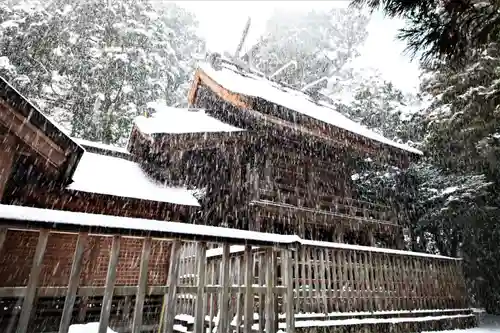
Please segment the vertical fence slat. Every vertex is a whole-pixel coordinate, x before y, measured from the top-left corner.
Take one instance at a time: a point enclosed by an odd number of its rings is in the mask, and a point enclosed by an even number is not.
[[[0,230],[0,253],[2,250],[3,246],[6,239],[8,229],[6,228],[1,227]]]
[[[38,241],[35,252],[33,263],[31,268],[27,286],[23,301],[20,315],[18,325],[16,332],[19,333],[24,333],[27,331],[33,305],[36,295],[37,286],[42,265],[44,255],[49,235],[49,230],[45,229],[42,229],[39,234]]]
[[[294,333],[295,329],[294,316],[294,297],[293,284],[292,261],[291,253],[288,249],[281,252],[282,260],[282,264],[284,267],[283,285],[286,287],[286,291],[283,297],[285,305],[285,311],[286,325],[285,332],[290,333]]]
[[[98,331],[98,333],[106,333],[108,329],[114,289],[116,278],[116,270],[118,262],[119,257],[120,243],[120,236],[113,236],[112,243],[110,258],[109,260],[104,293],[101,310]]]
[[[204,329],[204,307],[203,309],[204,301],[205,273],[206,267],[206,243],[202,242],[198,244],[197,259],[198,257],[197,266],[197,282],[196,305],[194,317],[195,321],[194,326],[194,333],[203,333]]]
[[[212,333],[213,327],[214,321],[213,323],[215,310],[216,297],[213,292],[211,294],[210,292],[209,303],[209,321],[208,325],[209,333]],[[211,271],[211,279],[210,283],[213,285],[217,284],[216,283],[217,273],[216,264],[216,260],[214,260],[210,263]]]
[[[64,306],[59,327],[59,333],[64,333],[68,332],[69,328],[74,305],[76,299],[76,295],[82,269],[83,263],[84,252],[88,239],[88,233],[82,233],[84,232],[78,234],[77,244],[75,249],[71,271],[69,279],[67,292],[66,294]]]
[[[265,327],[266,333],[274,333],[274,299],[273,295],[274,281],[274,264],[275,260],[272,258],[276,255],[273,248],[266,249],[266,291],[265,302],[266,310]]]
[[[266,297],[264,292],[260,292],[259,295],[259,332],[263,332],[265,328],[264,322],[265,324],[265,301]],[[259,286],[261,286],[265,285],[265,277],[266,271],[265,262],[265,253],[258,256],[259,260],[257,267],[258,271]]]
[[[179,271],[180,251],[182,242],[178,240],[172,241],[171,252],[169,269],[168,280],[168,289],[165,301],[162,321],[161,324],[161,333],[173,333],[173,328],[176,310],[176,301],[177,287],[179,275]]]
[[[244,282],[245,286],[244,309],[244,333],[252,333],[253,317],[254,312],[253,308],[253,300],[254,296],[253,289],[253,255],[251,246],[245,246],[244,258],[245,262],[245,273]]]
[[[230,248],[229,244],[223,244],[223,250],[221,268],[222,273],[221,282],[221,291],[219,308],[220,310],[219,321],[217,330],[219,333],[223,333],[228,332],[229,324],[228,314],[229,308],[229,295],[230,281],[229,277],[230,255]]]
[[[152,241],[151,236],[144,239],[141,257],[138,288],[136,294],[135,307],[134,311],[132,329],[132,333],[140,333],[142,325],[143,310],[144,302],[148,279],[148,268],[150,255],[151,251]]]

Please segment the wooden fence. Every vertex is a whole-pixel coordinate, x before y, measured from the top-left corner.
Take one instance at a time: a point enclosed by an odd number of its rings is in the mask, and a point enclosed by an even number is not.
[[[259,332],[276,333],[279,329],[293,333],[299,318],[323,314],[325,318],[373,315],[393,316],[398,313],[454,314],[453,320],[470,315],[464,311],[468,304],[459,259],[400,251],[303,240],[294,236],[285,236],[171,222],[108,217],[98,215],[30,209],[24,210],[0,205],[0,258],[4,259],[1,269],[11,272],[10,276],[27,276],[13,284],[6,278],[0,279],[0,331],[8,333],[47,332],[67,333],[71,323],[99,322],[99,333],[105,333],[108,326],[120,332],[191,332],[200,333],[239,332],[250,333]],[[101,283],[93,284],[82,278],[83,262],[90,241],[96,237],[105,239],[107,244],[95,259],[105,270]],[[29,255],[19,255],[1,248],[7,244],[12,245],[20,233],[30,233],[30,241],[18,244],[18,248],[30,248]],[[50,279],[50,272],[59,271],[65,257],[71,256],[64,278]],[[166,268],[165,279],[153,277],[159,259]],[[140,249],[135,255],[127,249],[132,245]],[[54,239],[69,239],[66,243],[54,243]],[[25,270],[27,261],[29,274],[19,274],[19,270]],[[160,253],[152,248],[159,247],[169,249]],[[128,281],[131,272],[138,272]]]
[[[151,245],[154,240],[150,237],[134,237],[134,241],[141,240],[142,250],[138,264],[140,268],[138,284],[116,286],[117,273],[123,275],[124,270],[120,266],[123,256],[120,251],[120,246],[132,237],[105,234],[96,236],[111,238],[105,283],[101,286],[81,284],[84,253],[90,237],[97,237],[86,232],[78,233],[67,285],[53,285],[45,278],[41,282],[41,270],[46,271],[57,267],[43,267],[48,242],[51,237],[59,237],[62,233],[46,229],[23,231],[4,228],[0,230],[0,254],[5,241],[21,232],[39,233],[33,258],[23,258],[31,263],[28,282],[22,286],[5,286],[6,281],[0,281],[0,330],[7,333],[46,332],[67,333],[71,323],[99,321],[99,333],[104,333],[109,326],[121,332],[153,332],[170,333],[181,330],[177,322],[187,314],[192,314],[192,319],[187,320],[187,325],[194,324],[193,331],[197,333],[205,333],[207,328],[214,329],[210,332],[227,332],[231,327],[238,332],[252,332],[254,297],[264,292],[268,300],[280,298],[291,300],[284,308],[290,313],[287,332],[293,332],[293,293],[290,280],[289,288],[278,288],[273,285],[274,272],[268,271],[268,285],[255,286],[249,281],[253,281],[253,262],[246,262],[241,272],[242,282],[235,284],[234,276],[229,274],[235,267],[229,256],[230,243],[219,243],[223,250],[221,266],[207,265],[205,255],[207,242],[178,239],[169,240],[170,246],[168,277],[166,284],[148,286],[148,267],[151,260]],[[265,305],[266,313],[265,325],[275,325],[266,332],[276,332],[275,308],[270,303]],[[185,248],[196,249],[196,255],[186,259],[180,258]],[[8,268],[15,274],[22,258],[15,258]],[[284,265],[292,252],[284,248],[281,257]],[[195,277],[184,274],[187,267],[195,271]],[[247,258],[253,259],[249,245]],[[82,305],[86,307],[82,317]],[[268,269],[272,270],[274,266],[268,265]],[[270,253],[276,252],[270,247]]]
[[[291,269],[287,272],[281,261],[281,252],[277,252],[271,257],[267,250],[253,249],[253,258],[256,281],[262,282],[266,265],[272,263],[276,273],[276,285],[280,286],[286,284],[284,279],[287,273],[291,274],[294,302],[294,313],[321,313],[326,314],[340,312],[369,312],[431,310],[462,309],[468,306],[468,298],[460,261],[458,259],[407,252],[345,245],[320,242],[309,242],[310,245],[303,245],[290,253]],[[239,249],[232,248],[232,275],[238,279],[241,262],[245,262]],[[220,255],[208,254],[208,265],[218,267],[222,264]]]

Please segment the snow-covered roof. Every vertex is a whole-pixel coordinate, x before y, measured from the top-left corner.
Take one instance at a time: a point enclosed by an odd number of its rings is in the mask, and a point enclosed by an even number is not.
[[[84,152],[73,176],[73,182],[67,188],[72,190],[131,198],[170,203],[182,205],[195,206],[200,206],[194,195],[194,191],[183,188],[169,187],[154,181],[146,175],[138,164],[121,158],[97,154],[89,152]]]
[[[124,148],[112,145],[105,144],[100,142],[96,142],[73,137],[72,139],[85,148],[85,146],[97,148],[98,149],[107,150],[120,153],[122,154],[126,154],[128,155],[129,153],[126,148]]]
[[[135,120],[135,124],[139,128],[141,132],[148,134],[159,134],[164,133],[173,134],[196,133],[227,132],[234,132],[243,131],[243,129],[238,128],[223,122],[209,115],[202,109],[173,108],[159,103],[148,103],[148,106],[156,111],[151,117],[138,116]]]
[[[404,144],[397,143],[384,137],[349,119],[337,111],[334,106],[321,102],[316,103],[305,93],[283,86],[259,76],[248,73],[242,73],[226,64],[222,65],[221,70],[215,70],[209,63],[200,63],[199,68],[213,80],[226,89],[234,93],[260,98],[287,108],[329,124],[375,141],[395,147],[415,154],[422,155],[421,151]]]

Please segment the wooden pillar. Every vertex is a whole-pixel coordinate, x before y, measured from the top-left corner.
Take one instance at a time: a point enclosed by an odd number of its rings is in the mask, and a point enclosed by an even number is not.
[[[274,270],[274,266],[275,260],[273,260],[275,253],[273,248],[266,249],[266,283],[265,310],[266,314],[265,323],[265,329],[266,333],[275,333],[274,320],[275,309],[274,306],[274,296],[273,292],[275,279]]]
[[[217,332],[224,333],[228,332],[229,324],[229,313],[230,281],[229,277],[230,255],[230,246],[226,242],[223,246],[223,250],[221,268],[222,272],[221,283],[221,287],[220,304],[219,306],[220,312],[218,328]]]
[[[282,264],[284,267],[283,271],[284,273],[283,280],[283,284],[286,288],[286,293],[282,296],[285,302],[286,324],[285,332],[290,333],[294,333],[295,329],[294,314],[294,301],[293,282],[292,263],[292,259],[290,250],[285,250],[281,252],[282,260]]]
[[[395,235],[395,243],[396,249],[400,250],[404,250],[404,239],[403,228],[401,227],[399,227]]]
[[[98,333],[106,333],[108,330],[108,326],[109,322],[113,296],[116,279],[116,272],[118,263],[120,246],[120,236],[113,236],[110,257],[108,265],[104,295],[101,310],[98,329]]]
[[[14,160],[16,153],[16,141],[14,137],[10,135],[0,135],[0,202],[2,202],[7,183],[10,176],[12,172],[12,168]]]
[[[197,259],[198,257],[197,274],[197,286],[195,315],[194,332],[197,333],[203,333],[204,329],[204,311],[203,307],[204,303],[205,274],[206,268],[206,243],[202,242],[198,244]]]
[[[84,250],[87,243],[88,233],[79,233],[77,241],[76,247],[73,258],[73,262],[70,275],[66,297],[59,328],[59,333],[64,333],[68,332],[70,324],[73,311],[74,304],[76,299],[77,290],[80,279],[80,275],[82,270],[83,262]]]
[[[148,278],[148,268],[152,242],[151,236],[144,239],[141,257],[140,271],[139,274],[139,282],[137,291],[136,296],[135,307],[134,311],[132,329],[132,333],[140,333],[142,326],[143,308]]]
[[[27,332],[32,309],[34,304],[39,277],[41,271],[43,259],[49,235],[49,231],[43,228],[40,232],[34,258],[27,285],[22,306],[16,333],[23,333]]]
[[[168,289],[165,299],[162,322],[160,324],[162,333],[172,333],[173,331],[174,320],[176,312],[176,297],[179,272],[180,251],[181,247],[181,241],[175,240],[172,244],[170,260],[169,274],[167,283]]]
[[[254,296],[253,289],[253,272],[254,274],[253,265],[253,255],[251,246],[247,245],[245,248],[244,256],[245,258],[245,279],[244,283],[245,285],[244,308],[244,333],[252,333],[253,317],[254,311],[253,300]]]

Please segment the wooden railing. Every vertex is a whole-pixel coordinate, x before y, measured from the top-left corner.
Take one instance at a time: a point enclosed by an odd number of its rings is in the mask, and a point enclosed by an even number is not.
[[[425,313],[429,316],[452,312],[454,321],[471,315],[464,310],[468,305],[459,259],[391,250],[303,240],[295,236],[285,236],[188,224],[26,208],[21,211],[0,205],[0,256],[3,270],[14,274],[29,267],[27,277],[12,284],[6,279],[0,280],[0,330],[7,333],[48,332],[67,333],[70,323],[99,322],[99,333],[105,333],[108,326],[120,332],[152,332],[170,333],[178,331],[201,333],[216,328],[216,332],[250,333],[263,332],[276,333],[279,329],[293,333],[298,320],[306,313],[327,318],[366,316],[391,316],[395,313]],[[99,252],[95,267],[106,268],[102,283],[91,283],[83,277],[89,241],[93,236],[102,239],[109,245]],[[30,247],[29,255],[5,250],[5,244],[14,244],[20,233],[30,234],[31,241],[19,242],[19,248]],[[62,267],[63,274],[51,281],[49,272],[60,272],[63,259],[70,256],[69,267]],[[154,277],[156,264],[167,265],[165,279]],[[166,251],[159,251],[154,242],[167,242]],[[67,239],[66,243],[53,242],[61,237]],[[213,242],[221,249],[211,249]]]
[[[468,306],[467,294],[461,267],[461,261],[457,259],[395,250],[390,250],[331,243],[315,242],[311,241],[292,252],[292,275],[295,313],[321,313],[325,314],[341,312],[369,312],[431,310],[442,309],[460,309]],[[260,263],[254,268],[257,270],[269,261],[267,253],[254,249],[253,262]],[[277,258],[277,273],[276,279],[278,286],[283,276],[279,252]],[[233,261],[242,260],[237,251],[233,249]],[[217,262],[217,256],[208,257],[210,263]]]
[[[320,194],[313,200],[304,199],[306,193],[300,193],[306,190],[298,188],[288,188],[284,189],[282,184],[277,184],[274,189],[264,188],[259,189],[258,201],[267,202],[286,207],[292,207],[297,210],[308,211],[315,214],[330,214],[340,218],[344,218],[375,223],[392,224],[398,224],[396,213],[390,209],[390,207],[356,199],[326,194]]]

